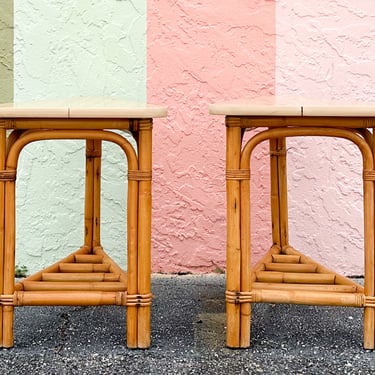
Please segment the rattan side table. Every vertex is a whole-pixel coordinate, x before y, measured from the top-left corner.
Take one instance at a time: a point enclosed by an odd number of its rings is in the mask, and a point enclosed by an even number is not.
[[[14,345],[13,330],[14,307],[29,305],[119,305],[127,307],[127,347],[132,348],[146,348],[150,346],[151,274],[150,250],[151,246],[151,208],[152,126],[153,118],[166,116],[167,112],[163,107],[135,103],[107,97],[103,98],[85,98],[0,105],[0,311],[0,347],[10,348]],[[86,141],[86,170],[83,244],[71,255],[16,284],[14,280],[15,258],[15,184],[18,158],[23,148],[29,143],[44,140],[59,140],[64,139],[82,139]],[[127,245],[128,259],[127,272],[123,271],[103,250],[100,240],[100,210],[101,148],[102,140],[117,144],[125,154],[128,165],[128,192],[127,223],[128,239]],[[112,130],[125,130],[131,132],[137,144],[137,151],[127,139]]]
[[[212,104],[209,112],[214,115],[224,115],[226,128],[227,244],[227,270],[226,293],[227,327],[227,346],[234,348],[250,346],[250,334],[251,304],[257,302],[360,307],[364,309],[364,349],[375,349],[375,297],[374,234],[374,186],[375,176],[374,163],[375,145],[373,137],[373,129],[375,125],[375,106],[325,105],[307,104],[301,100],[281,102],[274,98],[261,100],[240,100],[231,102]],[[360,150],[363,160],[364,242],[364,287],[322,266],[291,246],[288,237],[287,173],[286,168],[286,137],[317,136],[343,138],[352,141]],[[272,245],[261,260],[251,269],[250,263],[251,251],[250,224],[250,160],[253,149],[262,141],[269,141],[270,172],[271,184]],[[245,129],[258,129],[258,132],[242,145]]]

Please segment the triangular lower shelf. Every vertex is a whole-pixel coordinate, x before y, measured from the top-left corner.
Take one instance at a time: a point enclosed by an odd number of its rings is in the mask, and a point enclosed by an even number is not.
[[[314,261],[301,253],[289,245],[282,248],[280,246],[274,245],[252,270],[252,289],[275,290],[330,292],[345,293],[357,293],[362,294],[364,290],[363,286],[359,285],[352,280],[338,274]]]
[[[106,254],[101,246],[98,246],[93,249],[84,246],[60,261],[33,275],[26,278],[15,284],[15,289],[17,297],[17,305],[43,305],[51,303],[57,305],[122,305],[125,303],[127,286],[127,274]]]

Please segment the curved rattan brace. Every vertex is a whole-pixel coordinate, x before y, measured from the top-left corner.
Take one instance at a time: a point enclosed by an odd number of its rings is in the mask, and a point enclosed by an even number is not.
[[[126,299],[126,306],[134,306],[139,307],[150,306],[152,301],[153,296],[150,292],[149,294],[137,294],[131,295],[127,294]]]
[[[152,179],[152,171],[148,171],[132,170],[128,170],[128,180],[141,181],[148,181]]]
[[[364,170],[363,173],[363,179],[366,181],[375,181],[375,170]]]
[[[226,291],[226,301],[229,303],[235,304],[250,303],[254,302],[253,294],[252,292]]]
[[[7,306],[14,306],[14,296],[12,295],[0,295],[0,305]]]
[[[16,179],[16,170],[2,170],[4,171],[0,171],[0,181],[15,181]]]
[[[227,170],[226,173],[226,179],[229,180],[249,180],[250,178],[250,170],[248,169],[238,169],[236,170]]]

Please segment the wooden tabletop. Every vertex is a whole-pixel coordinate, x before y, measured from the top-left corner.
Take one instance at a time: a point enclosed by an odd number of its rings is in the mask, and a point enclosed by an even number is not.
[[[375,104],[363,103],[355,103],[323,102],[319,102],[310,100],[270,97],[265,98],[249,99],[243,99],[225,102],[211,104],[209,107],[209,113],[215,115],[238,116],[285,116],[306,117],[310,116],[315,117],[319,116],[332,117],[375,117]]]
[[[81,97],[79,98],[73,98],[54,100],[49,100],[26,102],[0,104],[0,118],[152,118],[165,117],[167,114],[167,108],[150,104],[134,102],[110,97]]]

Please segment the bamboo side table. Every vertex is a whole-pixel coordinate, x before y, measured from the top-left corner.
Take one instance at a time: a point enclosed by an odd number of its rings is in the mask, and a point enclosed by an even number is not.
[[[150,346],[150,316],[152,295],[150,278],[151,268],[150,252],[151,246],[151,186],[152,154],[152,118],[166,116],[167,110],[162,107],[128,102],[111,98],[79,98],[70,100],[50,101],[0,105],[0,302],[0,347],[13,347],[13,329],[14,307],[29,305],[119,305],[127,307],[127,347],[132,348],[146,348]],[[14,278],[15,260],[15,183],[19,156],[23,148],[29,143],[44,140],[59,140],[64,139],[86,139],[86,170],[83,244],[77,251],[53,265],[15,284]],[[128,261],[126,273],[103,251],[100,240],[100,209],[101,147],[102,141],[113,142],[121,148],[127,158],[128,168],[128,205],[127,209],[128,223],[128,239],[127,245]],[[125,130],[131,132],[137,143],[137,151],[124,137],[112,130]]]
[[[283,103],[277,103],[274,98],[259,102],[247,100],[214,104],[210,105],[210,113],[216,115],[225,115],[226,133],[227,227],[227,269],[226,292],[227,327],[227,346],[234,348],[250,346],[250,334],[251,304],[257,302],[360,307],[364,309],[364,349],[375,349],[375,304],[374,227],[374,188],[375,174],[374,165],[375,145],[373,135],[375,124],[375,107],[363,106],[324,106]],[[288,239],[288,223],[286,153],[286,137],[321,136],[348,139],[358,147],[362,155],[363,161],[364,239],[364,287],[322,266],[291,246]],[[272,245],[261,260],[251,269],[250,263],[251,251],[250,224],[250,161],[253,148],[263,141],[269,141],[271,191]],[[245,129],[258,129],[257,134],[253,136],[242,146]]]

